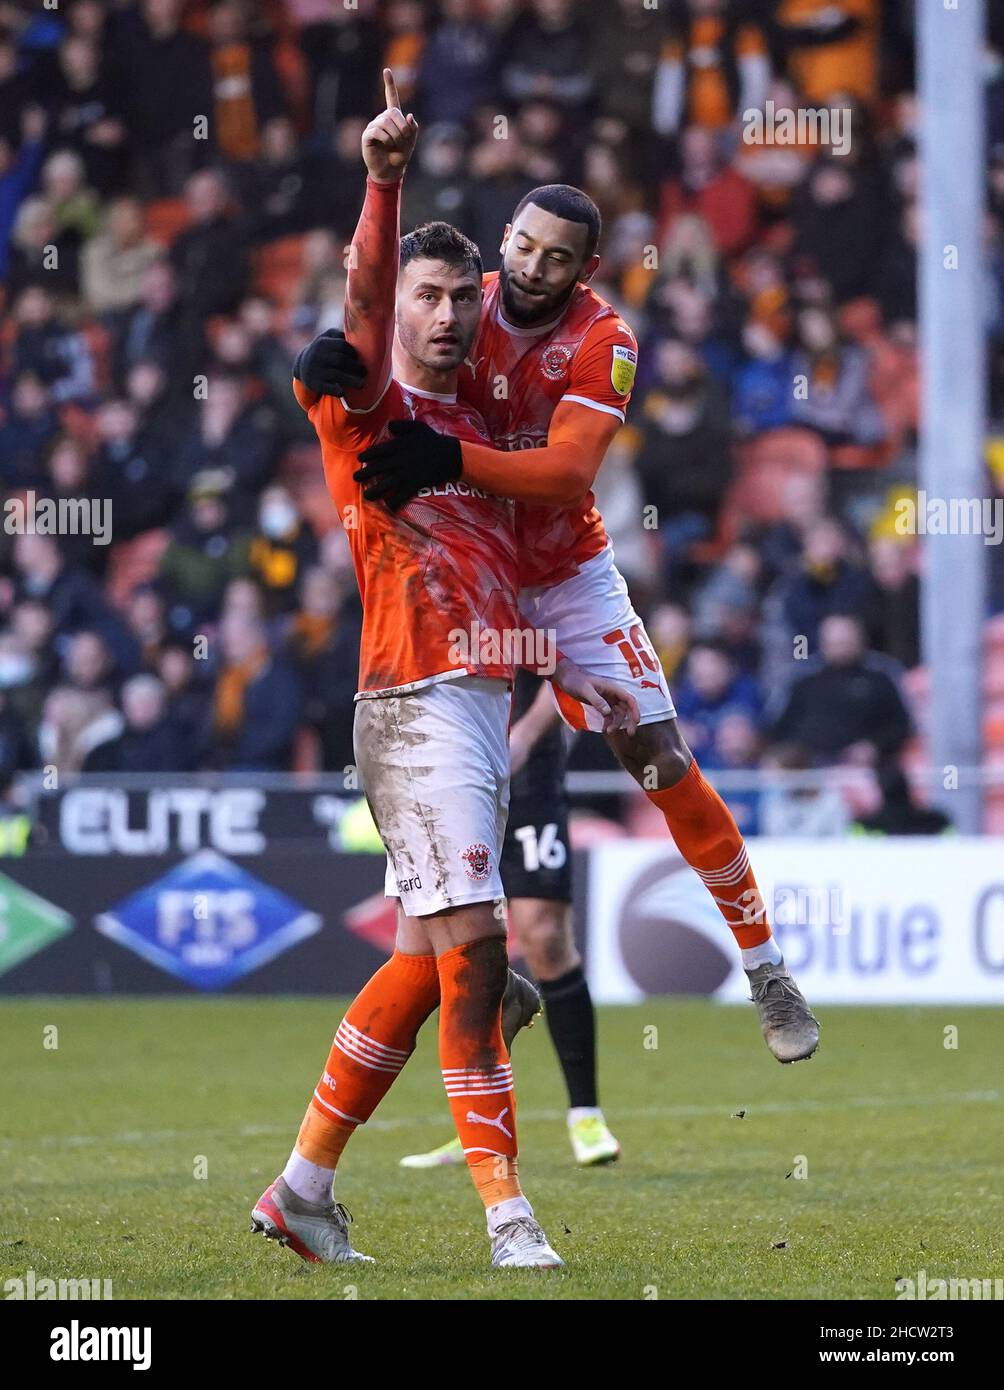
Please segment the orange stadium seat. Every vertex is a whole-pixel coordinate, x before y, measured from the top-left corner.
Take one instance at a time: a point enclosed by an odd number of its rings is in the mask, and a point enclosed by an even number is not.
[[[303,263],[306,235],[292,235],[281,238],[258,249],[254,254],[254,285],[256,290],[268,299],[283,305],[291,305],[295,300],[303,272]]]
[[[184,198],[163,198],[148,204],[145,210],[146,229],[149,236],[166,247],[170,246],[176,238],[187,226],[190,219],[188,208]]]

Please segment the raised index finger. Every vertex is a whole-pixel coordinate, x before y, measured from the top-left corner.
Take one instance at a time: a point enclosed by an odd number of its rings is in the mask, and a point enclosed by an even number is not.
[[[395,79],[391,68],[385,68],[383,72],[386,106],[388,110],[395,109],[400,109],[400,101]]]

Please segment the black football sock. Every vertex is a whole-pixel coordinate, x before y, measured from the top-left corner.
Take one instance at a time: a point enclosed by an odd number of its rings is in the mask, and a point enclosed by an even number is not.
[[[577,967],[556,980],[538,982],[545,1007],[545,1017],[564,1077],[571,1108],[598,1106],[594,1010],[588,986],[581,967]]]

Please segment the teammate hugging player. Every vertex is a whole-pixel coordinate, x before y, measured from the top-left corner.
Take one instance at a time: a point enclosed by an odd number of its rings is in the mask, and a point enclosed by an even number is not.
[[[818,1046],[819,1025],[781,959],[736,821],[702,774],[680,731],[664,675],[617,567],[590,489],[607,447],[624,418],[636,368],[636,340],[626,324],[587,284],[598,267],[599,212],[585,193],[564,184],[533,189],[518,205],[502,239],[503,264],[499,274],[486,276],[479,331],[460,377],[461,397],[482,412],[496,447],[438,434],[421,420],[392,424],[391,438],[361,452],[360,481],[367,499],[399,507],[420,488],[458,480],[517,501],[521,610],[528,621],[554,631],[560,648],[591,671],[600,672],[633,688],[642,710],[638,730],[606,733],[614,753],[662,813],[679,851],[704,881],[738,943],[767,1046],[782,1064],[808,1058]],[[300,379],[322,390],[354,361],[338,335],[321,335],[300,355]],[[580,703],[556,694],[563,715],[573,727],[599,729],[599,722]]]
[[[487,428],[471,405],[456,402],[457,373],[479,322],[482,266],[476,246],[441,222],[399,239],[400,181],[415,144],[417,125],[400,111],[392,74],[385,74],[387,108],[363,132],[363,155],[368,173],[365,201],[352,244],[345,308],[346,335],[359,353],[366,381],[347,382],[344,398],[318,397],[298,382],[293,385],[321,440],[325,477],[350,541],[364,611],[354,741],[368,801],[388,852],[388,894],[400,897],[396,950],[353,1001],[338,1030],[285,1170],[263,1193],[252,1213],[252,1228],[289,1245],[306,1260],[367,1260],[350,1246],[347,1213],[331,1192],[339,1157],[357,1126],[368,1119],[413,1050],[418,1030],[438,1005],[440,1057],[446,1091],[475,1186],[485,1204],[493,1266],[553,1267],[562,1263],[547,1241],[518,1182],[514,1084],[500,1017],[508,973],[499,862],[508,798],[509,764],[507,738],[513,665],[506,654],[474,644],[458,665],[457,632],[519,633],[513,505],[474,485],[431,486],[396,512],[363,503],[352,474],[358,451],[384,436],[391,419],[421,420],[473,443],[488,441]],[[609,731],[635,727],[638,711],[634,698],[603,677],[593,682],[559,653],[554,675],[567,697],[590,705]]]

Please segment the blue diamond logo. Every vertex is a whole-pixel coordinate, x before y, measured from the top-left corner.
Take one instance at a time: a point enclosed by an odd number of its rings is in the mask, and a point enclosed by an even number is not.
[[[215,852],[206,849],[175,866],[168,873],[95,918],[95,926],[102,934],[163,970],[205,991],[219,990],[271,960],[321,928],[321,917]]]

